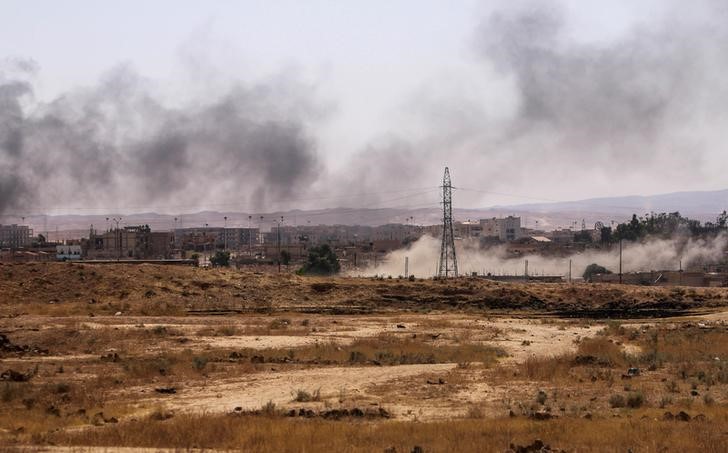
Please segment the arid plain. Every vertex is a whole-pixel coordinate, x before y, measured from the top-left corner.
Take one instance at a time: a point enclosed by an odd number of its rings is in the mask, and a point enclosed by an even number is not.
[[[108,448],[195,449],[242,449],[246,451],[534,451],[603,451],[606,444],[616,451],[723,451],[728,438],[728,288],[670,288],[584,284],[498,283],[472,277],[446,280],[302,277],[290,274],[154,265],[99,265],[55,263],[0,265],[0,442],[7,450]]]

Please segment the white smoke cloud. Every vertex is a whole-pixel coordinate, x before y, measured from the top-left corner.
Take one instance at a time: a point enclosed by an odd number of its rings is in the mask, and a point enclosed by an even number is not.
[[[460,275],[466,275],[472,272],[513,275],[523,275],[527,259],[530,275],[554,275],[567,276],[571,259],[573,278],[580,277],[589,264],[596,263],[605,267],[613,272],[619,272],[619,249],[616,245],[610,250],[589,250],[564,257],[549,257],[531,254],[518,257],[509,257],[505,246],[497,246],[482,250],[475,241],[458,241],[456,247]],[[728,236],[723,233],[714,238],[706,239],[698,239],[678,237],[669,239],[653,239],[640,243],[624,243],[622,255],[623,272],[630,272],[660,270],[678,270],[681,261],[683,268],[720,261],[724,257],[728,242]],[[440,249],[440,240],[431,236],[424,236],[406,248],[390,252],[376,268],[372,266],[356,273],[360,275],[404,275],[405,256],[409,258],[409,273],[418,277],[431,277],[436,275]]]

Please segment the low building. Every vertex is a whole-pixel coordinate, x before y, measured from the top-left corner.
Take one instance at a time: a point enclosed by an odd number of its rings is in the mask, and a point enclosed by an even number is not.
[[[574,242],[574,231],[567,229],[558,229],[546,233],[546,236],[553,242],[559,244],[569,244]]]
[[[6,249],[4,250],[0,250],[0,262],[12,262],[16,263],[39,262],[44,262],[53,261],[55,255],[42,250],[16,250]]]
[[[56,245],[56,259],[60,261],[76,260],[80,260],[82,257],[82,249],[81,245]]]
[[[211,251],[215,249],[218,244],[224,244],[224,228],[218,227],[201,227],[197,228],[186,228],[174,230],[173,239],[175,247],[181,250],[187,250],[200,252]]]
[[[623,273],[621,277],[621,282],[625,284],[656,286],[680,286],[703,287],[723,287],[728,286],[728,273],[696,272],[689,272],[669,270],[665,271],[635,272]],[[620,276],[616,273],[609,274],[596,274],[591,277],[591,281],[595,283],[620,283]]]

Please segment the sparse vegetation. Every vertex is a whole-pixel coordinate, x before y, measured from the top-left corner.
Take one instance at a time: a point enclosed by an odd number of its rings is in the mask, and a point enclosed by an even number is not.
[[[626,399],[626,406],[633,409],[641,407],[645,403],[645,399],[643,393],[638,391],[639,392],[633,392],[629,393]]]
[[[625,397],[621,394],[615,394],[609,397],[609,403],[612,408],[620,408],[625,407],[626,403],[626,401]]]
[[[341,345],[337,343],[326,343],[292,349],[264,349],[256,351],[243,351],[243,355],[249,356],[256,355],[270,361],[277,362],[291,360],[291,356],[295,354],[295,361],[304,362],[312,362],[328,364],[361,364],[392,365],[477,362],[489,365],[495,364],[496,358],[505,354],[503,350],[491,346],[472,344],[466,344],[455,346],[437,346],[424,340],[405,338],[387,334],[383,334],[373,338],[359,339],[347,345]]]
[[[294,396],[293,401],[298,402],[313,402],[321,400],[320,388],[311,392],[305,391],[307,390],[300,389],[294,392]]]
[[[230,264],[230,253],[225,251],[216,251],[215,255],[210,258],[210,262],[212,266],[217,267],[228,267]]]
[[[305,275],[331,275],[339,273],[340,265],[337,256],[331,247],[327,244],[324,244],[310,249],[307,261],[299,272]]]

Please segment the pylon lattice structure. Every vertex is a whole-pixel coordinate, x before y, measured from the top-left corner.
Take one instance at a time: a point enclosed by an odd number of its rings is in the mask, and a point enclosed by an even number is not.
[[[441,250],[439,264],[438,277],[443,277],[445,278],[458,276],[458,271],[456,253],[454,243],[454,239],[452,215],[452,189],[451,180],[448,168],[446,166],[443,181],[443,224]]]

